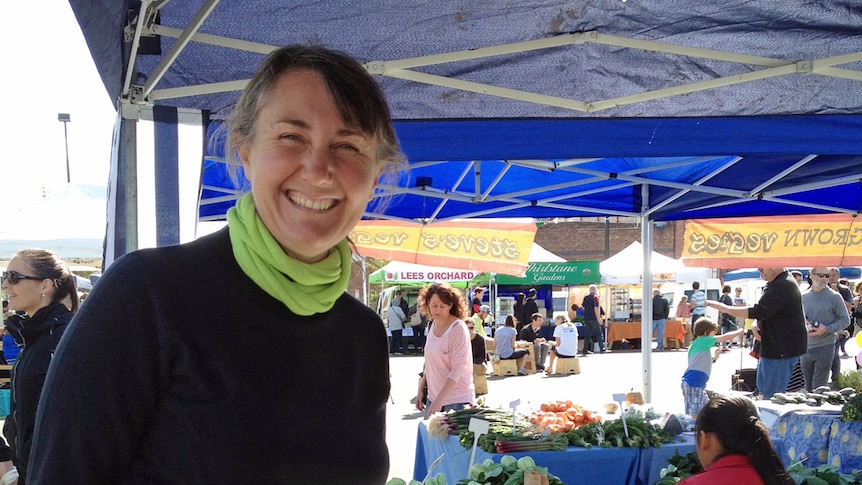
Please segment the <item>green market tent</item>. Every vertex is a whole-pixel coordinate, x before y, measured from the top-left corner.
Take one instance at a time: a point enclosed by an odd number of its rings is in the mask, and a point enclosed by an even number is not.
[[[471,281],[471,285],[482,285],[491,284],[530,287],[545,285],[562,286],[570,286],[599,284],[601,276],[599,270],[600,260],[587,260],[585,261],[557,262],[538,262],[529,264],[524,277],[519,277],[508,275],[494,275],[483,273]]]

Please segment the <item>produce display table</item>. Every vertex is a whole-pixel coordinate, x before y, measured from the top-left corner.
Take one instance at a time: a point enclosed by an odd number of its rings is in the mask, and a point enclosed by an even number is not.
[[[812,468],[826,464],[833,465],[843,473],[862,470],[862,422],[840,422],[841,406],[825,404],[819,408],[801,404],[789,404],[781,405],[765,401],[757,401],[763,422],[770,423],[770,438],[785,467],[804,458],[806,467]]]
[[[668,459],[678,452],[682,455],[694,451],[694,436],[689,433],[680,436],[677,443],[666,444],[660,448],[594,448],[569,447],[564,451],[538,451],[506,454],[516,457],[531,456],[539,466],[548,467],[549,472],[557,476],[566,484],[590,483],[644,485],[650,485],[660,478],[660,470],[668,465]],[[432,471],[432,476],[444,473],[448,483],[454,483],[458,480],[467,477],[471,451],[462,447],[456,435],[450,435],[446,441],[429,437],[425,424],[421,422],[418,427],[413,479],[421,481],[428,472],[428,468],[440,455],[445,454],[444,460]],[[479,463],[489,458],[498,463],[503,454],[492,454],[477,448],[475,462]]]
[[[620,341],[624,339],[629,340],[642,338],[641,331],[641,321],[635,321],[633,322],[610,322],[609,325],[607,338],[608,342]],[[665,348],[667,348],[667,339],[675,339],[679,342],[683,342],[683,320],[679,319],[668,319],[666,322],[664,336]]]

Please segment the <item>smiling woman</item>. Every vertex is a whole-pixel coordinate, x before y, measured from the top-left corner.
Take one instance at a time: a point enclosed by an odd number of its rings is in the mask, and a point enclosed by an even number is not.
[[[244,170],[251,189],[228,214],[228,227],[189,244],[134,252],[118,260],[104,274],[71,325],[52,365],[34,446],[33,477],[40,483],[108,483],[127,482],[218,483],[235,476],[248,483],[384,483],[389,466],[385,435],[385,407],[389,390],[388,343],[382,322],[372,310],[345,293],[352,263],[348,233],[359,219],[381,173],[395,173],[403,160],[392,128],[388,108],[377,85],[359,63],[344,54],[314,46],[291,46],[273,51],[246,87],[228,124],[229,159]],[[329,418],[335,413],[353,418],[349,428]],[[326,350],[317,343],[325,336]]]

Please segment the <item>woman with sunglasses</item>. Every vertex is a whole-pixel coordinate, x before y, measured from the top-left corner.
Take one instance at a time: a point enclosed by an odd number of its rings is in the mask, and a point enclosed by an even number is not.
[[[348,236],[376,194],[377,182],[396,185],[399,166],[404,164],[383,94],[376,82],[357,60],[323,47],[303,45],[280,48],[271,52],[243,90],[227,123],[225,154],[229,163],[242,168],[251,190],[229,211],[227,228],[187,244],[136,251],[124,256],[106,270],[69,327],[52,365],[34,444],[33,478],[44,484],[170,483],[197,484],[224,483],[385,483],[390,459],[386,443],[386,403],[390,390],[388,345],[384,326],[375,312],[345,291],[351,275],[351,248]]]
[[[13,450],[13,459],[19,475],[19,484],[23,485],[26,480],[33,436],[36,422],[37,408],[48,368],[61,337],[78,306],[76,281],[63,260],[55,252],[39,249],[26,249],[15,253],[2,276],[2,288],[6,291],[11,309],[23,313],[22,318],[10,317],[6,322],[6,329],[23,347],[16,360],[12,371],[10,413],[6,418],[3,429],[4,436]],[[64,301],[70,302],[68,309]]]

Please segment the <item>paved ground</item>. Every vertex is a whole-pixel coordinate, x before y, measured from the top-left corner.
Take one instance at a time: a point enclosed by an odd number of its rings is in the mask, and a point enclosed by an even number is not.
[[[591,355],[580,360],[581,374],[564,376],[530,375],[488,379],[489,394],[484,398],[491,407],[507,407],[512,400],[520,399],[524,409],[534,409],[542,402],[549,400],[567,399],[599,411],[603,404],[611,401],[611,394],[643,389],[642,353],[638,350]],[[415,397],[418,375],[423,363],[422,356],[400,356],[390,358],[392,377],[392,396],[387,417],[387,439],[391,456],[390,477],[412,478],[417,428],[421,416],[410,401]],[[652,404],[657,410],[678,413],[685,411],[679,385],[681,376],[686,366],[686,350],[652,353]],[[757,362],[748,355],[748,350],[735,348],[723,355],[714,366],[708,388],[715,391],[730,390],[732,373],[741,368],[754,368]],[[854,359],[842,359],[842,370],[855,369]],[[854,344],[848,343],[848,350],[853,356],[859,350]]]

